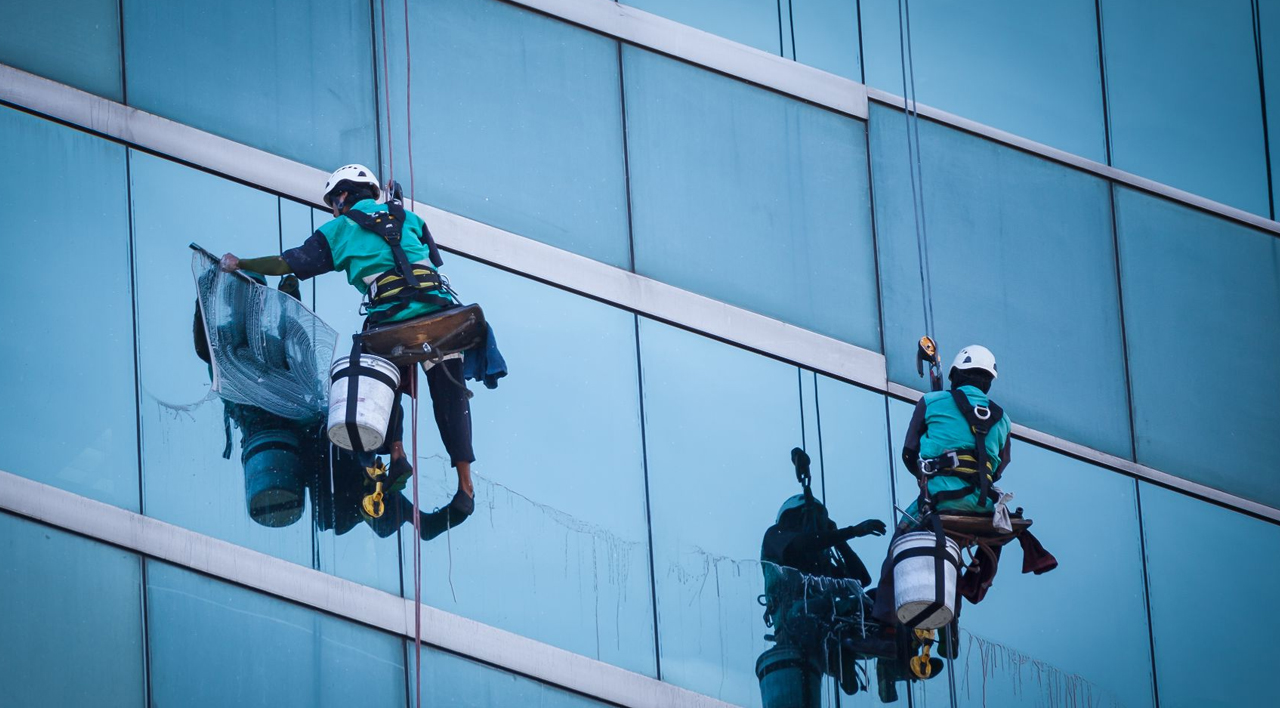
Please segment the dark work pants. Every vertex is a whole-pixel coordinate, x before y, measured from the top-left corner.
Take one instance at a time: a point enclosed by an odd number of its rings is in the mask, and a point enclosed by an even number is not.
[[[461,359],[452,359],[433,366],[426,374],[428,389],[432,402],[435,419],[443,443],[452,465],[456,466],[459,462],[474,462],[470,409],[465,389],[454,381],[463,382],[463,369]],[[388,428],[387,449],[394,443],[403,441],[404,413],[401,394],[411,392],[411,383],[417,375],[416,367],[400,367],[400,383]],[[445,373],[453,376],[453,382]]]

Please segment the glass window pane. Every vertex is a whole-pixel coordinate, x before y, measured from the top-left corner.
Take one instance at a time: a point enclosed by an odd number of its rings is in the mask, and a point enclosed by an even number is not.
[[[419,200],[625,269],[630,267],[617,41],[496,0],[432,0],[410,4],[413,69],[413,144],[416,174],[409,174],[404,108],[406,87],[401,3],[387,3],[391,68],[390,95],[394,141],[391,145],[396,177],[409,191],[411,178],[423,177],[416,187]]]
[[[644,476],[634,318],[632,314],[459,257],[449,257],[443,269],[464,301],[483,304],[511,373],[494,391],[471,382],[475,456],[476,506],[474,518],[421,546],[423,601],[443,609],[647,675],[656,674],[645,505]],[[437,430],[426,396],[419,411],[420,505],[428,511],[449,503],[458,484]],[[413,545],[405,545],[406,595],[413,594]]]
[[[125,150],[116,144],[7,108],[0,108],[0,154],[5,155],[6,169],[0,175],[0,191],[12,197],[37,194],[42,186],[57,186],[56,209],[10,209],[0,251],[11,276],[0,284],[0,390],[5,391],[5,424],[0,430],[0,469],[132,510],[138,510],[137,426]]]
[[[404,706],[406,698],[403,644],[397,637],[163,563],[147,561],[148,623],[152,700],[156,706],[232,706],[346,708],[353,705]]]
[[[1213,3],[1185,2],[1154,4],[1121,0],[1100,0],[1111,138],[1112,164],[1121,169],[1264,216],[1269,215],[1268,192],[1258,71],[1250,0],[1225,0]],[[1212,87],[1208,95],[1197,97],[1195,87]]]
[[[1274,203],[1280,200],[1280,180],[1275,179],[1280,170],[1280,0],[1258,0],[1259,21],[1264,83],[1264,91],[1266,98],[1267,123],[1266,127],[1269,140],[1271,174],[1273,195],[1272,218],[1275,218]]]
[[[1274,506],[1280,506],[1280,478],[1258,472],[1275,468],[1268,462],[1280,441],[1280,414],[1273,399],[1280,386],[1280,373],[1275,364],[1275,352],[1280,349],[1280,242],[1274,237],[1147,194],[1117,187],[1116,200],[1127,339],[1131,364],[1134,426],[1138,461],[1201,483]]]
[[[16,707],[100,705],[139,706],[146,704],[141,607],[141,561],[133,554],[7,514],[0,514],[0,591],[0,675],[4,676],[3,705]]]
[[[760,690],[754,671],[756,659],[770,645],[762,638],[766,632],[757,598],[765,591],[760,563],[761,540],[784,500],[800,491],[789,458],[790,449],[802,443],[797,368],[648,320],[641,320],[640,334],[653,547],[663,680],[739,705],[760,706]]]
[[[860,56],[857,0],[789,0],[791,27],[795,42],[794,57],[797,61],[862,83],[862,72]]]
[[[977,342],[989,347],[998,359],[1000,377],[992,392],[1014,421],[1127,458],[1131,453],[1109,187],[1103,180],[928,121],[919,124],[927,241],[936,332],[945,369],[959,348]],[[889,379],[920,389],[928,384],[917,376],[914,364],[917,339],[924,333],[920,268],[903,113],[888,108],[872,106],[871,143]]]
[[[916,2],[910,4],[911,38],[916,96],[920,102],[1105,164],[1106,144],[1095,0],[1062,0],[1055,2],[1025,2],[1018,0],[978,0],[963,2]],[[904,92],[898,2],[860,2],[866,83],[902,96]]]
[[[129,105],[326,170],[354,162],[374,165],[377,139],[369,7],[343,0],[287,0],[266,4],[251,0],[171,2],[167,0],[130,0],[124,3],[125,47]]]
[[[270,527],[250,517],[247,493],[251,481],[241,460],[246,436],[274,429],[264,420],[235,418],[230,425],[232,442],[227,460],[223,456],[228,424],[223,413],[238,413],[210,392],[211,370],[192,348],[196,290],[191,269],[192,252],[186,245],[193,241],[218,254],[230,251],[245,258],[279,253],[278,200],[275,196],[143,153],[133,152],[131,156],[132,202],[136,267],[139,351],[142,386],[142,414],[144,510],[150,516],[302,564],[311,565],[311,533],[305,520],[282,527]]]
[[[636,269],[641,274],[868,348],[879,349],[878,315],[863,123],[667,58],[628,46],[623,49]]]
[[[1140,489],[1154,634],[1156,675],[1163,704],[1198,706],[1228,706],[1257,704],[1275,693],[1274,652],[1275,639],[1280,633],[1280,619],[1267,609],[1280,594],[1280,568],[1265,555],[1280,542],[1280,527],[1143,482]],[[1206,617],[1209,608],[1226,610],[1221,617]]]
[[[422,651],[422,705],[427,706],[447,706],[451,708],[489,708],[493,706],[518,706],[530,708],[588,708],[607,705],[533,680],[456,656],[424,647]],[[410,691],[414,692],[417,681],[412,666],[410,672]],[[408,651],[412,657],[413,647],[409,642]],[[410,698],[411,706],[417,698]]]
[[[17,2],[5,3],[5,22],[0,25],[0,62],[116,101],[122,100],[118,0],[49,0],[41,3]]]
[[[773,54],[781,54],[781,37],[779,29],[779,9],[777,0],[700,0],[694,3],[683,0],[629,0],[625,4]]]

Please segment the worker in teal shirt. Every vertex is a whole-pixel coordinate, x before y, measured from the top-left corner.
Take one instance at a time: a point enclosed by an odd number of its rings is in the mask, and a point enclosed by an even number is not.
[[[241,269],[266,275],[296,274],[302,280],[333,271],[345,272],[348,282],[367,299],[365,328],[422,317],[459,304],[438,268],[443,262],[422,219],[405,209],[400,226],[400,244],[409,267],[422,286],[413,289],[397,271],[396,255],[386,239],[373,229],[384,222],[390,205],[378,202],[383,192],[372,171],[362,165],[347,165],[332,173],[325,185],[324,200],[336,217],[320,227],[301,246],[284,251],[281,255],[241,260],[229,252],[222,258],[222,269],[230,271]],[[469,467],[475,459],[472,443],[470,408],[460,359],[449,359],[434,365],[426,374],[437,424],[445,447],[458,474],[459,488],[450,505],[457,514],[468,516],[474,509],[474,491]],[[400,394],[411,392],[416,370],[403,366],[385,446],[391,457],[390,475],[392,491],[402,487],[412,471],[402,443],[404,414]]]
[[[987,396],[997,373],[996,360],[988,349],[977,344],[963,348],[956,357],[949,372],[952,390],[927,393],[917,404],[906,434],[902,454],[906,468],[918,477],[926,470],[929,474],[927,488],[936,510],[989,513],[995,512],[991,494],[983,494],[983,490],[1000,478],[1010,459],[1010,421]],[[986,469],[977,470],[976,437],[968,416],[991,421],[985,440]],[[907,509],[908,516],[917,517],[917,502]],[[987,476],[985,485],[978,474]],[[962,411],[961,400],[968,410]]]

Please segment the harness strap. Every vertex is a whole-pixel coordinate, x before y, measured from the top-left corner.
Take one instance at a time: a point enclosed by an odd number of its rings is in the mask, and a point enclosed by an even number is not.
[[[345,215],[363,228],[382,237],[392,250],[395,272],[408,281],[410,287],[417,288],[421,287],[410,262],[401,244],[405,213],[402,202],[396,198],[387,202],[388,211],[369,214],[352,208]]]
[[[971,404],[966,394],[958,388],[953,388],[950,393],[955,404],[969,425],[975,437],[975,454],[978,470],[994,470],[994,465],[991,464],[986,446],[986,436],[990,431],[1004,416],[1003,409],[990,400],[985,407]],[[990,498],[995,502],[995,495],[991,490],[992,475],[980,473],[977,486],[983,499]]]

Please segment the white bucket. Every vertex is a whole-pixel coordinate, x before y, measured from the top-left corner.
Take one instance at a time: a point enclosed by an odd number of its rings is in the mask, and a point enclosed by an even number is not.
[[[898,557],[905,552],[914,549],[932,550],[936,545],[936,538],[933,532],[923,531],[904,534],[892,543],[890,554],[894,559],[893,576],[897,619],[905,624],[915,620],[917,616],[935,602],[936,596],[935,573],[935,557],[929,556]],[[950,623],[954,616],[956,592],[957,570],[960,559],[960,549],[952,539],[946,538],[946,551],[953,562],[943,562],[944,573],[943,606],[917,624],[916,628],[927,630],[940,628]]]
[[[361,366],[377,371],[391,381],[392,385],[367,374],[358,376],[358,388],[354,413],[349,420],[348,411],[348,392],[356,377],[344,375],[349,367],[349,357],[341,357],[331,367],[331,385],[329,397],[328,437],[336,445],[347,450],[354,450],[348,423],[352,423],[357,431],[362,450],[373,450],[383,445],[394,401],[394,392],[399,383],[398,369],[390,362],[374,355],[362,354],[360,360]]]

